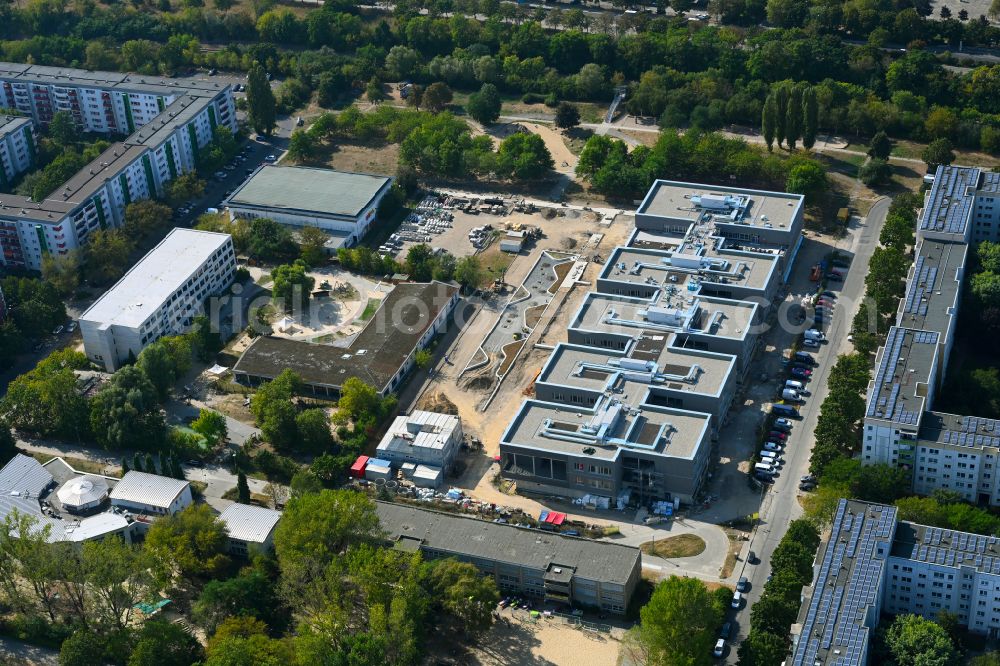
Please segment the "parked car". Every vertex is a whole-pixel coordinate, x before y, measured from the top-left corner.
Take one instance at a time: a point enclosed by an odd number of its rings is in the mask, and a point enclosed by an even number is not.
[[[803,346],[807,347],[814,348],[820,347],[820,343],[818,341],[806,338],[802,342]]]
[[[725,650],[725,639],[719,638],[716,643],[713,649],[713,656],[718,657],[723,657]],[[733,607],[738,607],[737,605]]]
[[[822,291],[821,296],[835,299],[837,296],[834,292],[830,291]]]
[[[791,370],[791,374],[796,377],[802,378],[811,377],[812,371],[808,369],[799,367],[793,367]]]
[[[837,282],[842,282],[845,278],[841,275],[836,273],[829,273],[825,276],[828,281]]]
[[[205,464],[198,460],[194,459],[189,459],[185,461],[185,464],[191,467],[202,468]]]
[[[816,482],[801,482],[799,485],[799,490],[807,492],[814,490],[816,486]]]
[[[805,475],[800,478],[800,482],[813,482],[817,481],[815,476],[811,474],[806,474],[808,475]]]
[[[268,154],[264,159],[264,161],[269,162],[276,162],[277,158],[274,154]]]
[[[783,432],[775,430],[769,431],[769,438],[774,440],[785,441],[787,438],[787,434]]]
[[[763,445],[765,450],[777,452],[781,450],[780,445],[774,442],[767,441]]]
[[[736,586],[736,590],[742,593],[748,592],[749,586],[749,579],[745,576],[740,578]]]
[[[816,362],[812,355],[808,352],[800,351],[795,353],[793,361],[800,363],[806,363],[810,365],[815,365]]]
[[[790,432],[792,428],[792,424],[790,420],[785,418],[777,418],[772,425],[772,428],[786,433]]]
[[[52,331],[52,335],[58,335],[62,333],[64,329],[64,325],[59,325]]]
[[[731,633],[731,626],[732,628],[731,622],[725,622],[722,626],[719,634],[721,639],[728,639]]]
[[[742,593],[737,591],[733,595],[731,604],[732,608],[737,609],[741,607],[743,599]]]
[[[77,323],[75,322],[70,322],[67,326],[67,331],[71,333],[75,331],[77,327]]]

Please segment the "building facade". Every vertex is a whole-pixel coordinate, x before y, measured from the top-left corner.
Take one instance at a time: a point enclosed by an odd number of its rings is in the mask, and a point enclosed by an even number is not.
[[[42,202],[11,194],[0,194],[0,261],[6,266],[39,271],[44,254],[60,256],[85,245],[90,234],[99,229],[114,228],[122,225],[125,207],[133,201],[163,195],[168,181],[195,168],[199,151],[210,144],[216,126],[237,130],[235,106],[231,86],[133,75],[0,63],[0,105],[20,111],[42,126],[48,123],[55,112],[68,111],[84,131],[111,135],[126,134],[128,138],[113,145]]]
[[[390,461],[396,465],[407,463],[418,465],[428,465],[442,470],[449,466],[458,452],[463,440],[463,432],[460,418],[456,415],[438,413],[420,410],[415,410],[408,415],[397,416],[378,445],[376,451],[377,458]]]
[[[351,247],[359,241],[376,221],[379,204],[391,187],[393,178],[368,174],[344,172],[324,168],[264,165],[239,186],[224,203],[234,217],[250,219],[266,217],[279,223],[295,227],[315,226],[330,234],[333,241],[328,248],[336,246]]]
[[[0,117],[0,191],[7,189],[17,176],[31,168],[35,161],[35,154],[36,148],[32,122],[30,118],[19,116]]]
[[[875,376],[869,385],[863,435],[862,463],[894,465],[910,471],[914,493],[928,494],[937,489],[953,490],[970,502],[1000,507],[1000,422],[990,419],[945,413],[934,410],[935,396],[945,377],[954,340],[966,263],[977,242],[1000,239],[1000,174],[969,167],[940,166],[919,214],[916,232],[915,262],[908,273],[906,291],[884,346],[878,350]]]
[[[185,332],[197,314],[201,313],[206,299],[219,294],[231,284],[237,266],[231,235],[176,228],[78,318],[86,354],[89,359],[112,372],[130,357],[135,357],[146,347],[162,337]]]
[[[641,577],[641,551],[637,548],[606,542],[583,539],[418,508],[406,505],[377,501],[376,511],[387,538],[398,550],[420,552],[428,559],[451,557],[475,565],[481,572],[494,578],[501,593],[527,596],[536,601],[595,609],[624,616]]]
[[[502,475],[517,482],[519,490],[572,497],[597,496],[619,505],[664,500],[691,502],[696,498],[714,457],[714,442],[760,343],[759,328],[789,272],[802,239],[802,196],[665,181],[656,181],[636,212],[636,228],[625,245],[611,252],[597,280],[568,325],[568,344],[558,344],[535,382],[535,398],[525,401],[500,440]]]

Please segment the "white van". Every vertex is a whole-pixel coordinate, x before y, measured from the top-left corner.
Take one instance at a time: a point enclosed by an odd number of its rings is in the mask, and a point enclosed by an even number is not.
[[[759,462],[755,464],[754,469],[755,472],[763,472],[769,474],[773,474],[774,470],[774,466],[772,464],[764,462]]]
[[[825,337],[821,330],[814,329],[809,329],[804,332],[804,337],[807,339],[819,342],[825,340]]]
[[[794,380],[786,380],[785,384],[785,388],[800,391],[804,388],[804,384],[802,382]]]

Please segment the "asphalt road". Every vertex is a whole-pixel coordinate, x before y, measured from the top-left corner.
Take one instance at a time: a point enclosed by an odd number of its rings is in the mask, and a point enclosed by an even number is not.
[[[810,455],[815,441],[813,435],[821,403],[828,393],[827,383],[830,370],[838,355],[852,351],[853,347],[846,339],[854,316],[865,289],[864,281],[871,256],[878,243],[878,236],[892,200],[884,197],[873,206],[862,226],[857,229],[850,247],[854,254],[850,269],[839,293],[834,317],[826,333],[828,341],[813,354],[819,364],[813,375],[811,385],[813,393],[800,410],[801,418],[794,426],[797,444],[786,447],[784,469],[766,495],[761,511],[761,521],[751,540],[750,547],[759,559],[760,564],[754,565],[744,563],[744,575],[749,578],[751,586],[743,606],[735,615],[739,632],[727,658],[726,663],[736,664],[736,646],[749,630],[751,606],[760,598],[770,571],[769,560],[791,521],[801,516],[802,511],[797,498],[799,478],[808,472]]]
[[[58,651],[49,648],[31,645],[15,639],[0,636],[0,664],[11,666],[17,665],[36,666],[55,666],[59,663]]]

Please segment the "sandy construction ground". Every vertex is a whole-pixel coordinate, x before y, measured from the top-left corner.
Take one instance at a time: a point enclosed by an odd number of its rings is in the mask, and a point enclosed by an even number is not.
[[[616,665],[619,649],[619,641],[612,635],[581,630],[564,623],[558,619],[542,619],[535,622],[513,618],[505,612],[503,618],[477,646],[461,657],[462,663],[480,666],[611,666]]]

